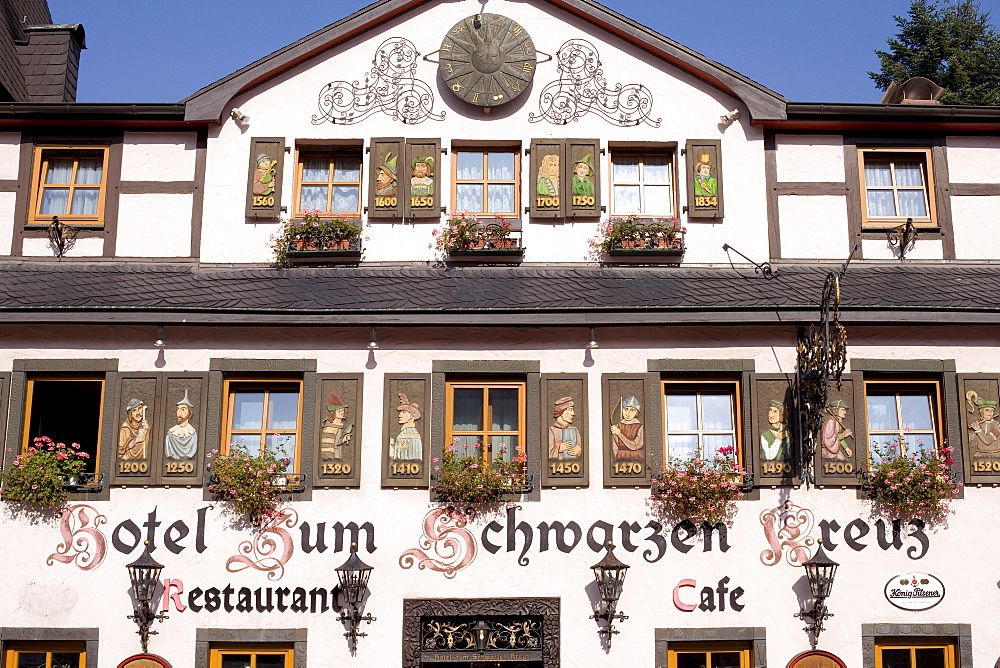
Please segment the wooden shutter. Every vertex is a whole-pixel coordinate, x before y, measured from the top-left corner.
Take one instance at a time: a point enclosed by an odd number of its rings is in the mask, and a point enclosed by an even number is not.
[[[164,421],[159,412],[158,393],[159,373],[146,374],[122,374],[119,378],[114,435],[113,440],[106,452],[114,453],[114,465],[111,484],[149,484],[154,474],[154,451],[161,450],[156,445],[156,434],[162,430]],[[130,414],[135,414],[138,419],[133,421]]]
[[[440,219],[440,139],[410,139],[406,141],[405,163],[399,165],[399,176],[400,191],[404,201],[405,218],[427,218]]]
[[[563,189],[566,205],[564,209],[568,217],[597,217],[601,216],[600,147],[599,139],[566,139]],[[576,174],[578,164],[586,165],[588,170],[581,169],[581,175]]]
[[[798,441],[796,437],[798,419],[795,411],[793,391],[789,379],[783,374],[751,374],[753,400],[751,418],[751,435],[755,466],[753,470],[757,483],[761,485],[783,485],[800,484]],[[769,423],[768,416],[773,401],[781,419],[777,430]]]
[[[560,218],[565,217],[566,172],[565,167],[565,140],[551,139],[533,139],[530,148],[530,172],[528,187],[530,195],[530,215],[534,218]]]
[[[687,198],[688,202],[687,213],[689,218],[723,218],[723,183],[721,145],[720,140],[689,140],[686,144],[686,166],[685,179],[687,186]]]
[[[542,485],[546,487],[579,487],[588,485],[589,438],[587,394],[587,374],[542,374],[541,379],[541,398],[542,404],[540,408],[542,440]],[[556,412],[561,411],[560,415],[566,415],[565,408],[572,407],[574,414],[571,420],[557,421]]]
[[[280,216],[281,204],[281,186],[284,164],[284,137],[254,137],[251,141],[245,215],[249,218],[277,220]]]
[[[402,218],[404,199],[401,195],[405,192],[404,183],[409,181],[400,178],[399,173],[405,171],[404,154],[404,138],[372,138],[369,156],[368,213],[371,218]]]
[[[322,374],[317,376],[315,441],[314,464],[312,476],[313,485],[317,487],[357,487],[360,483],[362,408],[363,374]],[[344,411],[338,415],[339,409]]]
[[[383,410],[383,430],[382,485],[394,487],[427,487],[430,479],[428,470],[429,454],[431,449],[429,424],[431,419],[430,391],[431,379],[429,375],[402,375],[385,375],[385,390]],[[406,405],[413,406],[420,414],[412,428],[401,427],[399,407],[404,404],[404,397]]]
[[[161,404],[162,428],[154,435],[154,444],[157,455],[154,461],[158,473],[155,478],[161,485],[201,485],[204,471],[205,452],[215,448],[206,441],[207,391],[207,375],[195,373],[163,373],[161,384]],[[185,426],[178,422],[178,406],[186,406],[190,415]]]

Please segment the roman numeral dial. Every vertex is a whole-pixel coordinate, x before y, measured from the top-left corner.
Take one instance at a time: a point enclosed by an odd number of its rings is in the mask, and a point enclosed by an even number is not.
[[[536,54],[533,42],[525,29],[509,18],[496,14],[480,14],[467,17],[451,28],[444,37],[439,54],[439,71],[444,82],[454,95],[476,106],[491,107],[507,103],[517,97],[530,85],[536,66]]]

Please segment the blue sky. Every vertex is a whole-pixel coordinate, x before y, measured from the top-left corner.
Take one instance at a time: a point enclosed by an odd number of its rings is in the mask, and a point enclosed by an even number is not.
[[[83,52],[78,93],[79,102],[176,102],[208,84],[369,4],[364,0],[49,0],[54,23],[83,23],[89,48]],[[865,72],[879,68],[873,49],[884,48],[886,39],[897,31],[892,14],[906,15],[910,0],[604,0],[605,5],[764,85],[796,102],[877,102],[881,96]],[[1000,0],[980,0],[981,9],[990,11],[995,26],[1000,20]],[[554,53],[559,44],[546,44],[543,36],[535,35],[538,49]]]

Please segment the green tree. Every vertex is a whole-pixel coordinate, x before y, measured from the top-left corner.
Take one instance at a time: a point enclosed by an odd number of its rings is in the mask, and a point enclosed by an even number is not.
[[[926,77],[946,89],[939,99],[943,104],[1000,105],[1000,38],[990,21],[990,12],[981,12],[979,4],[973,0],[949,0],[943,5],[936,0],[913,0],[907,17],[893,16],[899,29],[896,36],[887,40],[889,51],[874,50],[880,59],[881,72],[867,72],[878,88],[885,91],[891,83],[901,84],[913,76]]]

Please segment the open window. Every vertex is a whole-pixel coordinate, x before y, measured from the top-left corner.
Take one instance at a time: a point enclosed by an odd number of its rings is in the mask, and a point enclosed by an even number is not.
[[[93,474],[100,471],[101,449],[101,429],[103,413],[104,379],[91,377],[59,377],[39,376],[28,378],[27,382],[22,451],[32,444],[35,438],[46,436],[58,443],[79,443],[81,451],[89,454],[84,472]]]

